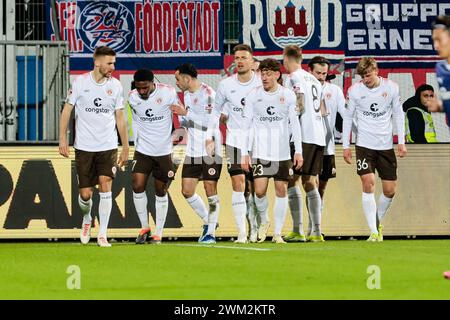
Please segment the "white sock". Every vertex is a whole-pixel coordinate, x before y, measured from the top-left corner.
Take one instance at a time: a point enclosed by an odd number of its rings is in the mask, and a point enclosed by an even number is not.
[[[198,194],[195,194],[191,197],[186,199],[189,204],[191,207],[203,221],[204,225],[208,224],[208,212],[204,203],[202,199]]]
[[[168,209],[168,196],[167,194],[161,197],[155,195],[155,199],[156,219],[156,236],[161,237],[162,237],[163,230],[167,215]]]
[[[147,204],[147,198],[146,193],[145,191],[141,193],[137,193],[133,192],[133,200],[139,219],[141,223],[141,228],[144,229],[149,229],[148,215]]]
[[[311,191],[307,192],[309,215],[311,216],[312,226],[312,235],[319,236],[321,235],[321,230],[320,226],[321,222],[321,200],[320,195],[317,188],[316,188]]]
[[[377,211],[375,197],[374,193],[364,193],[363,191],[362,196],[362,204],[364,212],[371,233],[379,234],[376,226],[376,215]]]
[[[236,222],[239,236],[246,236],[247,234],[245,222],[245,218],[247,209],[247,207],[245,199],[244,192],[237,192],[233,191],[232,194],[232,206],[235,217]]]
[[[211,235],[215,238],[215,232],[218,220],[220,207],[219,203],[219,199],[218,195],[216,195],[208,197],[209,210],[208,225],[208,229],[207,234]]]
[[[302,196],[301,191],[299,186],[296,186],[288,188],[288,196],[289,206],[292,218],[293,224],[293,231],[301,234],[302,236],[304,233],[303,228],[302,205]]]
[[[274,210],[274,218],[275,222],[274,229],[274,235],[281,235],[282,229],[283,228],[286,216],[288,204],[288,197],[277,197],[276,195],[275,199]]]
[[[100,197],[99,208],[99,217],[100,219],[99,236],[103,236],[106,237],[107,235],[107,229],[111,212],[112,206],[112,193],[110,192],[99,192]]]
[[[312,224],[311,216],[309,212],[310,212],[308,199],[307,196],[305,201],[308,213],[308,222],[309,220],[308,227],[308,236],[310,236],[312,232],[312,228],[313,222]]]
[[[79,194],[78,201],[79,205],[83,215],[83,224],[90,224],[92,221],[91,213],[92,203],[92,199],[87,200],[89,201],[84,201]]]
[[[251,193],[247,199],[247,214],[251,232],[257,232],[258,226],[257,219],[257,215],[254,197],[253,196]]]
[[[380,223],[385,216],[392,203],[393,199],[394,198],[389,198],[385,196],[383,192],[380,195],[378,202],[377,209],[377,216]]]
[[[268,201],[267,196],[263,196],[262,198],[258,198],[257,196],[254,197],[255,201],[255,205],[257,210],[257,214],[260,216],[261,220],[261,224],[265,224],[268,223]]]

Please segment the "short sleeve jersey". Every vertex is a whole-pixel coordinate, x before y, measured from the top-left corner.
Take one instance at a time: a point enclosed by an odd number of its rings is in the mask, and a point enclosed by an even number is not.
[[[78,76],[74,81],[67,97],[66,102],[75,107],[75,128],[76,132],[74,146],[77,149],[92,152],[104,151],[117,148],[118,140],[116,128],[115,111],[124,108],[123,93],[123,89],[121,83],[117,79],[112,77],[108,78],[102,83],[97,83],[93,78],[92,71]]]

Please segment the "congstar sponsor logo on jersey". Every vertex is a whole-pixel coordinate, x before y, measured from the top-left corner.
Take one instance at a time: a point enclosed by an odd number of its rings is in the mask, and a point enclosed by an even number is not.
[[[275,115],[274,107],[272,106],[270,106],[266,108],[266,113],[269,115],[265,116],[262,116],[258,119],[262,122],[268,122],[270,123],[283,120],[283,117],[278,117],[280,116]]]
[[[146,116],[140,116],[139,119],[144,122],[153,122],[160,121],[164,119],[164,115],[159,115],[161,116],[155,115],[151,112],[154,111],[150,108],[146,110],[145,113]]]
[[[235,112],[242,113],[243,111],[243,107],[245,107],[245,98],[246,97],[242,98],[240,102],[241,104],[241,106],[233,106],[233,109],[231,109]]]
[[[365,111],[364,110],[363,115],[366,116],[374,118],[377,118],[385,115],[387,112],[386,110],[379,112],[379,108],[377,103],[372,103],[370,107],[370,111]]]
[[[98,114],[101,113],[108,114],[108,113],[113,110],[108,108],[103,107],[101,98],[95,98],[93,102],[93,103],[95,107],[86,107],[85,110],[86,112]]]

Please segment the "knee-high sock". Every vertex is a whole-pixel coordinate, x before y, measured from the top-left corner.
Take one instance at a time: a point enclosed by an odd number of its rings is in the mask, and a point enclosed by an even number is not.
[[[144,229],[148,229],[149,227],[148,217],[147,202],[147,196],[145,191],[141,193],[137,193],[133,192],[133,200],[139,219],[141,223],[141,228]]]
[[[254,195],[252,194],[251,193],[247,199],[247,213],[250,231],[251,232],[257,232],[258,226],[257,219],[257,215]]]
[[[274,229],[274,235],[281,235],[282,230],[285,220],[287,211],[288,203],[288,197],[275,197],[274,212],[274,218],[275,222]]]
[[[393,199],[394,198],[390,198],[386,197],[383,193],[381,193],[378,201],[377,210],[377,216],[380,223],[385,216],[392,203]]]
[[[306,196],[305,201],[308,213],[308,222],[309,220],[308,227],[308,236],[311,235],[312,231],[313,221],[312,223],[310,212],[308,199]]]
[[[197,214],[202,220],[204,225],[208,224],[208,212],[204,203],[202,199],[198,194],[195,194],[191,197],[186,199],[189,204],[191,207]]]
[[[371,233],[375,233],[378,234],[378,231],[376,225],[376,219],[377,211],[375,198],[374,193],[364,193],[363,191],[362,196],[362,204],[365,216]]]
[[[218,195],[216,195],[208,197],[209,210],[208,223],[208,230],[207,234],[209,234],[213,236],[215,236],[215,232],[218,220],[220,208]]]
[[[262,198],[257,198],[259,197],[255,196],[255,205],[257,210],[257,214],[261,217],[261,224],[265,224],[268,223],[268,201],[267,196],[263,196]]]
[[[156,236],[161,237],[162,237],[163,230],[167,215],[168,209],[168,196],[167,194],[161,197],[155,195],[155,199],[156,219]]]
[[[100,192],[99,195],[100,195],[99,210],[100,225],[99,230],[99,236],[103,236],[106,237],[107,235],[107,229],[109,222],[112,206],[112,193],[110,192]]]
[[[317,236],[321,235],[321,200],[320,195],[317,188],[316,188],[308,192],[307,192],[309,215],[311,216],[312,224],[312,235],[316,235]]]
[[[246,236],[247,232],[246,230],[245,219],[247,208],[246,202],[245,199],[244,192],[237,192],[233,191],[232,196],[232,206],[235,217],[236,222],[239,236]]]
[[[302,196],[301,191],[299,186],[293,186],[295,187],[290,187],[288,190],[288,196],[289,206],[293,222],[293,231],[299,233],[303,235],[304,233],[303,229],[302,204]]]
[[[83,215],[83,224],[90,224],[92,221],[91,213],[92,203],[92,199],[87,200],[89,201],[84,201],[79,194],[78,201],[79,205]]]

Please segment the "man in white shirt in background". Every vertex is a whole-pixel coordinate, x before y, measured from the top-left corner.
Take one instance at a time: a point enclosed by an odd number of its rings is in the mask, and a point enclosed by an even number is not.
[[[351,165],[352,153],[350,147],[350,136],[353,119],[355,115],[358,131],[356,142],[356,156],[357,172],[361,179],[362,185],[362,205],[371,234],[367,241],[383,241],[381,221],[385,216],[391,204],[396,191],[397,169],[397,161],[393,147],[393,129],[392,120],[395,121],[398,132],[398,143],[397,150],[399,158],[406,156],[407,150],[405,145],[404,122],[404,115],[401,104],[398,84],[390,80],[378,76],[378,67],[375,59],[365,57],[360,60],[356,68],[357,74],[363,78],[349,88],[347,112],[343,118],[343,155],[346,162]],[[375,169],[382,181],[382,191],[377,204],[375,198]]]
[[[276,83],[281,74],[281,66],[275,59],[266,59],[260,63],[259,68],[263,85],[252,90],[246,97],[244,111],[244,127],[246,139],[242,150],[244,154],[242,162],[243,169],[247,171],[252,167],[254,179],[255,197],[255,202],[258,214],[261,218],[261,226],[268,226],[267,216],[268,206],[267,191],[269,178],[274,178],[275,193],[276,197],[273,212],[275,220],[273,242],[278,243],[285,243],[281,236],[281,232],[284,224],[288,204],[287,193],[288,182],[293,176],[292,163],[290,159],[289,129],[291,130],[295,147],[293,164],[296,170],[300,169],[303,163],[301,139],[301,132],[296,105],[296,97],[293,91]],[[267,235],[267,228],[259,228],[259,242],[264,242]],[[247,154],[251,146],[252,158]]]
[[[203,221],[203,230],[198,242],[206,244],[215,243],[215,230],[217,226],[219,214],[219,197],[217,193],[217,182],[220,176],[222,166],[221,151],[221,135],[218,128],[213,133],[215,144],[214,158],[208,156],[205,143],[207,136],[207,128],[212,112],[215,95],[215,91],[211,87],[197,79],[198,72],[194,65],[187,63],[177,67],[175,72],[176,84],[184,93],[184,106],[180,105],[173,105],[171,109],[179,115],[181,126],[187,128],[188,134],[188,142],[186,148],[186,155],[183,166],[182,173],[182,192],[187,201],[192,208]],[[203,180],[205,191],[208,198],[209,211],[201,198],[195,191],[199,180]]]
[[[112,182],[118,168],[122,167],[127,162],[129,151],[126,118],[124,113],[123,90],[121,82],[112,76],[116,59],[116,52],[105,46],[96,48],[94,55],[94,70],[79,76],[74,80],[61,115],[60,124],[59,153],[65,157],[69,157],[69,149],[67,139],[67,130],[71,112],[75,107],[75,125],[76,133],[74,145],[79,191],[79,204],[84,217],[80,237],[81,242],[86,245],[89,241],[92,222],[91,212],[93,188],[98,184],[100,197],[99,210],[99,220],[100,225],[97,243],[100,247],[110,247],[107,238],[107,229],[112,207]],[[118,142],[116,124],[122,144],[122,150],[117,161],[117,148]]]
[[[138,69],[134,75],[134,84],[136,89],[131,91],[128,101],[132,111],[132,118],[134,131],[135,151],[132,167],[133,200],[141,225],[141,229],[135,244],[143,244],[151,238],[151,243],[157,244],[161,243],[163,230],[169,205],[167,192],[169,181],[174,178],[174,170],[172,162],[172,149],[173,145],[171,137],[172,125],[172,113],[171,106],[180,103],[174,87],[160,83],[154,83],[154,75],[152,71],[147,69]],[[156,231],[152,238],[148,219],[147,198],[146,189],[148,178],[151,173],[154,178],[156,225]]]

